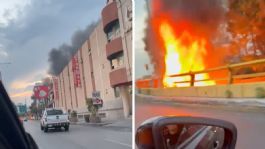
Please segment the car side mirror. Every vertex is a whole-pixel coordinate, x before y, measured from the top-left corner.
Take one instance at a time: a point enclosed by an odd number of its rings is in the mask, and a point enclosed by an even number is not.
[[[169,116],[165,117],[157,117],[146,120],[137,130],[135,139],[137,147],[140,149],[171,149],[200,148],[223,149],[221,148],[230,149],[234,149],[235,147],[237,136],[237,130],[234,124],[226,121],[215,119],[210,118],[194,117],[182,117]]]

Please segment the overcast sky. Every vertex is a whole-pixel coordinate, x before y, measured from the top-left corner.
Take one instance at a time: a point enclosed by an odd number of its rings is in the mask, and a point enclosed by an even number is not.
[[[149,74],[153,71],[152,70],[146,71],[144,66],[145,64],[149,64],[151,67],[149,58],[147,54],[144,50],[144,44],[143,40],[144,36],[144,30],[146,27],[145,21],[147,18],[146,0],[135,0],[135,41],[135,77],[136,79],[148,74]]]
[[[0,69],[5,87],[6,87],[12,99],[15,103],[22,102],[26,99],[30,102],[30,97],[34,83],[40,80],[47,75],[47,71],[49,66],[48,61],[48,54],[51,49],[55,47],[56,48],[63,43],[70,43],[72,34],[77,30],[82,30],[89,24],[98,20],[101,16],[101,11],[105,4],[106,0],[28,0],[0,0],[0,62],[11,62],[11,65],[0,65]]]

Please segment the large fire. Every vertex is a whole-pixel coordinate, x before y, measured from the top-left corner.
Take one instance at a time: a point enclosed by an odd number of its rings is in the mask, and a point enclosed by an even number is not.
[[[186,76],[170,77],[173,75],[187,73],[194,71],[200,71],[205,69],[204,58],[207,53],[206,46],[207,41],[204,38],[193,35],[191,31],[183,29],[181,31],[175,32],[178,28],[173,28],[169,22],[165,21],[161,21],[159,28],[159,33],[162,39],[165,50],[165,72],[163,78],[163,83],[164,87],[178,87],[189,86],[191,85],[190,81],[192,76]],[[209,76],[206,72],[201,74],[196,74],[194,78],[196,81],[193,86],[201,86],[214,85],[216,82],[209,80]],[[199,81],[201,80],[208,80],[206,81]],[[180,81],[182,83],[176,83]]]

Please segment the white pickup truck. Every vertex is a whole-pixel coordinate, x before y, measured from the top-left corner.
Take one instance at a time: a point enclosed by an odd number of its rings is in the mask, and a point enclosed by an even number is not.
[[[44,111],[40,122],[41,130],[44,130],[44,132],[48,132],[48,129],[51,128],[59,128],[64,127],[65,131],[68,131],[70,123],[68,118],[68,114],[64,113],[62,109],[56,108],[46,108]]]

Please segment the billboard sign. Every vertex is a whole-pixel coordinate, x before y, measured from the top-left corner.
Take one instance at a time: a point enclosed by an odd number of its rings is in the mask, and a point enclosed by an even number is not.
[[[100,91],[93,91],[92,93],[92,97],[93,105],[97,105],[102,106],[103,105],[103,101],[100,97]]]
[[[38,86],[34,86],[33,90],[34,92],[34,96],[35,98],[40,100],[41,99],[47,98],[49,94],[49,87],[47,86],[42,85]]]
[[[92,101],[93,101],[93,105],[103,105],[103,100],[99,98],[93,98]]]
[[[74,86],[77,87],[81,87],[81,83],[80,72],[78,60],[78,58],[76,54],[74,57],[73,55],[72,62],[72,69],[74,80]]]
[[[100,98],[100,91],[93,91],[92,93],[92,97],[95,98]]]

